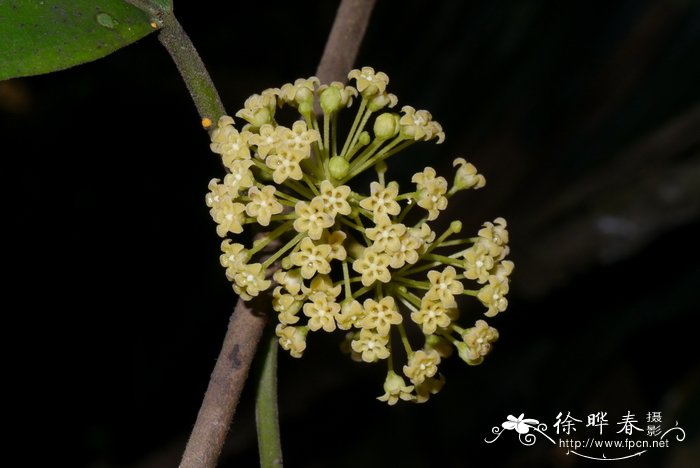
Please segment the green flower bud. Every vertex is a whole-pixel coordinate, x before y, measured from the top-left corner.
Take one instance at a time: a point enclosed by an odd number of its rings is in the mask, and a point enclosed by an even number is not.
[[[368,132],[366,131],[362,131],[364,132],[361,132],[358,140],[361,145],[367,145],[371,140],[371,138]]]
[[[307,88],[303,87],[299,87],[296,93],[295,97],[295,101],[300,105],[308,104],[313,105],[313,91]]]
[[[338,180],[343,179],[348,173],[350,166],[348,161],[344,158],[340,156],[333,156],[329,161],[329,170],[332,177]]]
[[[298,110],[301,115],[310,115],[313,111],[313,103],[314,102],[311,101],[307,102],[299,103]]]
[[[392,113],[381,113],[376,119],[374,123],[374,134],[379,139],[387,139],[395,137],[398,133],[400,127],[399,124],[399,115]]]
[[[268,108],[261,108],[254,114],[253,119],[248,120],[252,125],[256,127],[260,127],[265,124],[271,123],[273,116]]]
[[[321,92],[320,97],[320,104],[323,112],[327,114],[331,114],[337,111],[343,107],[342,102],[342,98],[340,90],[334,86],[330,86]]]

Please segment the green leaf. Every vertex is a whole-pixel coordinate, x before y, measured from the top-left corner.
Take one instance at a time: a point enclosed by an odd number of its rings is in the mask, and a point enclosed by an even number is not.
[[[154,30],[146,13],[122,0],[0,0],[0,80],[55,71],[101,58],[145,36]]]

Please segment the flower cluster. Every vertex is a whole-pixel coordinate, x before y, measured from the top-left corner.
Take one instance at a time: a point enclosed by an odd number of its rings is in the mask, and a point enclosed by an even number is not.
[[[461,190],[482,188],[486,181],[473,165],[461,158],[454,159],[456,170],[451,184],[429,166],[413,175],[410,188],[402,192],[397,182],[386,180],[387,159],[419,141],[444,141],[442,128],[427,111],[404,106],[396,113],[397,97],[387,92],[388,75],[366,67],[348,73],[354,87],[335,82],[322,86],[314,76],[251,96],[236,116],[247,122],[239,131],[230,116],[221,117],[211,135],[211,150],[220,155],[228,172],[223,179],[212,179],[205,201],[223,239],[221,261],[236,293],[246,301],[271,288],[280,346],[297,358],[306,350],[308,332],[345,330],[344,348],[356,361],[388,363],[387,375],[380,400],[393,404],[400,400],[423,402],[441,389],[445,380],[438,371],[439,363],[456,349],[460,358],[472,365],[481,363],[499,334],[482,319],[467,327],[460,326],[459,297],[472,296],[484,305],[488,318],[506,310],[512,262],[505,259],[509,253],[507,223],[502,217],[485,223],[474,238],[457,238],[463,224],[453,220],[443,232],[435,232],[431,225],[445,210],[451,197]],[[249,225],[265,227],[253,244],[247,247],[228,238],[229,234],[239,234]],[[359,100],[356,116],[347,134],[337,129],[338,113]],[[277,108],[293,106],[301,118],[286,127],[275,120]],[[367,189],[349,185],[351,179],[368,170],[375,170],[376,176]],[[323,112],[319,119],[314,112],[315,106]],[[467,279],[477,287],[467,290]]]

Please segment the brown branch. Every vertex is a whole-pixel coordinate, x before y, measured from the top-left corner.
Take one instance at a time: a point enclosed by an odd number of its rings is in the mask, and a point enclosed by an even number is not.
[[[316,73],[321,83],[329,83],[333,81],[346,82],[347,74],[353,67],[376,0],[342,0],[337,12],[336,17]]]
[[[244,301],[239,299],[229,322],[228,329],[190,438],[187,444],[180,466],[182,468],[215,467],[244,385],[266,321],[265,317]]]
[[[227,332],[192,432],[181,461],[180,468],[210,468],[215,466],[222,449],[227,432],[233,419],[238,401],[266,321],[264,313],[258,313],[269,308],[269,297],[261,297],[252,307],[239,299],[229,323]],[[347,74],[353,65],[366,29],[375,0],[343,0],[340,5],[326,46],[316,74],[322,82],[345,81]]]

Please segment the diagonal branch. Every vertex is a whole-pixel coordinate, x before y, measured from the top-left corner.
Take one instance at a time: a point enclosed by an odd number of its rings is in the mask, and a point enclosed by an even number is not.
[[[215,466],[224,443],[225,438],[234,416],[238,401],[266,321],[265,314],[270,305],[268,297],[260,297],[261,301],[257,302],[252,306],[239,299],[228,326],[227,332],[192,432],[181,461],[180,468],[210,468]],[[357,55],[375,0],[343,0],[339,8],[322,58],[317,73],[322,82],[329,82],[335,80],[344,81],[347,73],[352,66]],[[169,26],[164,25],[164,31]]]
[[[346,82],[347,74],[354,65],[376,0],[342,0],[337,12],[335,20],[318,67],[316,73],[321,83],[329,83],[333,81]]]

